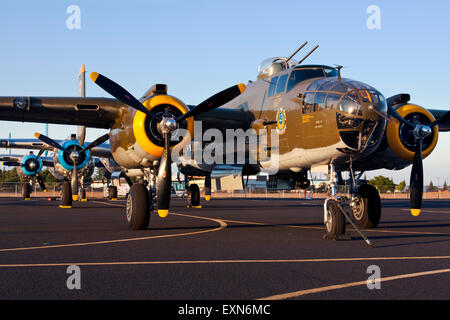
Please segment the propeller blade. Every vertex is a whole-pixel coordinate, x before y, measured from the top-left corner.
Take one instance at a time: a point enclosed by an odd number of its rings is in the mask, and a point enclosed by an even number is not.
[[[410,200],[411,214],[414,216],[419,216],[421,213],[422,204],[423,186],[423,179],[422,146],[422,141],[418,140],[417,143],[417,147],[412,168],[410,180]]]
[[[169,208],[170,202],[172,181],[171,180],[171,167],[170,140],[171,132],[163,132],[164,142],[164,146],[158,173],[157,182],[157,207],[158,215],[163,218],[167,216],[169,212]]]
[[[107,92],[120,101],[128,105],[133,108],[142,112],[148,115],[153,118],[159,122],[162,120],[152,113],[138,100],[125,89],[118,84],[106,77],[93,71],[90,75],[91,80]]]
[[[103,143],[107,140],[109,139],[109,133],[106,134],[98,138],[92,142],[86,147],[81,151],[83,152],[89,150]]]
[[[73,162],[73,169],[71,179],[71,186],[72,196],[72,200],[77,201],[78,199],[78,176],[76,160],[72,155],[70,157]]]
[[[49,145],[57,149],[64,151],[66,151],[64,148],[55,141],[48,137],[39,133],[34,133],[35,137],[48,145]]]
[[[40,175],[36,175],[37,179],[38,182],[40,186],[43,191],[43,192],[47,192],[47,190],[44,182],[41,176]]]
[[[42,149],[41,149],[37,155],[37,159],[39,159],[46,150]]]
[[[86,135],[86,127],[84,126],[78,126],[77,133],[79,145],[82,146],[84,144]]]
[[[450,111],[449,111],[446,113],[441,117],[432,123],[431,122],[430,127],[432,127],[436,125],[438,125],[442,122],[444,122],[450,120]]]
[[[405,119],[399,114],[398,113],[392,106],[388,106],[388,115],[389,115],[395,118],[401,122],[406,124],[410,126],[410,127],[414,129],[415,127],[415,125]]]
[[[245,91],[246,87],[244,84],[238,84],[222,91],[218,93],[207,99],[186,113],[176,119],[177,124],[178,123],[184,120],[189,117],[213,110],[223,105],[232,100],[238,96]]]
[[[204,187],[205,199],[206,201],[210,201],[211,197],[211,175],[207,175],[206,177],[205,175],[205,183]]]

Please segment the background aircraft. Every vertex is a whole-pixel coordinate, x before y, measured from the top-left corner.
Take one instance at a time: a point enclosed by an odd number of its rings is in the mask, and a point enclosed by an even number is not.
[[[45,193],[47,190],[43,178],[39,174],[44,167],[53,167],[53,162],[52,158],[48,157],[41,157],[44,150],[35,155],[31,150],[28,155],[0,155],[0,160],[4,166],[11,166],[16,167],[17,174],[22,178],[27,180],[22,187],[22,195],[24,200],[29,200],[31,192],[31,185],[33,184],[33,180],[36,179],[40,186]]]

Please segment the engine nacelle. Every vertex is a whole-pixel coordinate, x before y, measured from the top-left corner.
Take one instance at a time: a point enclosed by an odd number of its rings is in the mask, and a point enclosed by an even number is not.
[[[43,166],[42,160],[35,155],[31,154],[29,155],[24,157],[21,162],[20,167],[21,172],[27,176],[34,176],[40,172],[42,170]]]
[[[85,177],[88,177],[92,175],[94,170],[94,164],[91,160],[91,155],[89,150],[82,152],[81,151],[86,145],[80,146],[77,140],[66,140],[62,146],[64,148],[71,151],[74,150],[79,152],[79,157],[75,164],[79,173],[80,174]],[[70,178],[73,170],[74,162],[70,157],[69,153],[58,149],[58,152],[54,152],[53,159],[55,169],[59,174],[67,178]]]
[[[396,156],[405,161],[410,162],[414,161],[415,149],[415,139],[409,126],[392,117],[387,126],[386,137],[390,148]],[[405,119],[413,123],[419,123],[424,125],[429,124],[435,121],[434,116],[426,109],[420,106],[412,104],[403,104],[395,110]],[[422,144],[423,152],[423,160],[433,151],[437,144],[439,132],[437,126],[432,127],[432,134],[423,140]]]
[[[151,167],[154,165],[154,161],[160,159],[163,151],[163,138],[158,129],[158,121],[146,115],[143,112],[128,108],[122,116],[121,122],[116,127],[112,129],[110,136],[110,143],[111,151],[115,161],[122,166],[126,168]],[[154,114],[160,117],[165,116],[169,116],[176,118],[189,111],[185,104],[175,97],[164,94],[157,94],[142,102],[144,106]],[[191,117],[179,124],[179,128],[186,130],[190,134],[181,135],[182,131],[177,130],[172,134],[172,138],[179,137],[179,140],[171,142],[171,150],[175,147],[181,148],[190,143],[194,133],[194,119]]]

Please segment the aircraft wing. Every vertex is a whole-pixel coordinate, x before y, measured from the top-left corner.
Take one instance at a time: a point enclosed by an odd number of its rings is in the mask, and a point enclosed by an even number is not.
[[[29,122],[50,123],[57,124],[80,125],[96,128],[110,129],[120,116],[122,107],[126,106],[117,100],[108,98],[61,97],[0,97],[0,120]]]
[[[54,151],[54,148],[44,143],[38,139],[0,139],[0,148],[22,149],[33,150],[43,150]],[[92,156],[109,158],[112,157],[109,144],[104,143],[100,145],[95,147],[90,150]],[[64,142],[64,140],[55,140],[58,144],[62,145]],[[86,144],[90,144],[87,141]]]
[[[450,118],[448,118],[439,123],[439,131],[443,132],[447,132],[450,131]],[[430,111],[436,119],[438,119],[445,115],[448,111],[449,110],[442,110],[428,109],[428,111]]]
[[[9,155],[4,154],[6,155],[0,155],[0,162],[3,164],[1,165],[12,166],[18,166],[24,156],[22,155]]]

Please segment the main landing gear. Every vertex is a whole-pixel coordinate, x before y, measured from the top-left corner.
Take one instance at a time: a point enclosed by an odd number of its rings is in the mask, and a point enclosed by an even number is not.
[[[350,216],[344,209],[347,205],[348,201],[346,197],[339,196],[337,192],[337,180],[334,165],[329,165],[329,179],[330,197],[325,201],[324,208],[324,222],[326,229],[325,239],[338,240],[348,240],[352,238],[346,234],[346,220],[350,223],[368,245],[372,246],[370,242],[360,229],[364,229],[373,228],[377,226],[380,220],[381,214],[381,201],[377,190],[372,186],[365,184],[358,186],[362,172],[356,178],[352,169],[350,173],[352,178],[351,188],[352,196],[349,206],[353,215]]]
[[[127,219],[129,229],[134,230],[144,230],[148,228],[150,221],[150,216],[156,207],[156,185],[157,174],[151,173],[146,177],[146,181],[142,181],[137,183],[132,184],[132,185],[126,199],[126,221]],[[188,181],[186,177],[185,185],[189,202],[187,206],[189,208],[201,208],[200,199],[200,190],[197,184],[192,184],[188,186]]]

